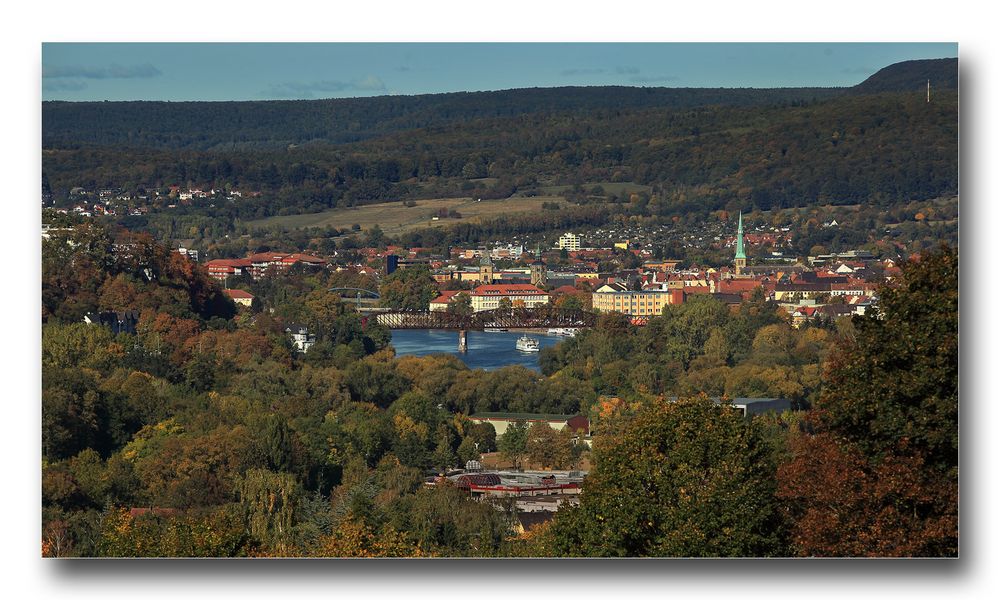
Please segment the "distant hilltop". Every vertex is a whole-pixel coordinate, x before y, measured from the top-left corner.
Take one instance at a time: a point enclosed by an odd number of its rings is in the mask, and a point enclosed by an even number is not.
[[[958,58],[943,58],[939,59],[916,60],[897,63],[883,68],[861,83],[852,88],[853,93],[862,94],[918,91],[924,89],[929,79],[933,89],[950,89],[954,90],[958,88]]]
[[[81,102],[47,101],[42,104],[42,143],[45,148],[73,147],[81,144],[139,148],[214,150],[282,149],[288,146],[316,142],[334,144],[352,143],[415,129],[450,126],[478,119],[507,119],[540,114],[594,114],[632,110],[700,108],[710,106],[748,107],[810,104],[845,96],[921,90],[930,77],[933,89],[957,88],[957,58],[909,61],[888,66],[855,87],[797,88],[728,88],[594,87],[533,88],[480,92],[462,92],[411,96],[281,101],[189,102]]]

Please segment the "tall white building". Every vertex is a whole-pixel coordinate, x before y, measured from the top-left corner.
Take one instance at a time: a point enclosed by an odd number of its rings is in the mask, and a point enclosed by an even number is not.
[[[560,236],[558,243],[559,249],[565,249],[569,251],[578,251],[580,248],[580,237],[573,233],[567,233]]]

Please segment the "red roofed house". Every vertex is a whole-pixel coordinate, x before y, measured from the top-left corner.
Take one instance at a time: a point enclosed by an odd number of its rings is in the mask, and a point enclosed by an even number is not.
[[[473,311],[477,312],[499,308],[499,302],[501,298],[507,298],[514,304],[519,305],[523,303],[524,307],[531,308],[549,303],[549,295],[535,286],[528,284],[488,284],[476,287],[471,296]]]
[[[274,252],[267,252],[263,253],[257,253],[248,257],[251,263],[250,271],[255,279],[260,278],[268,269],[273,268],[276,270],[284,270],[295,264],[304,264],[310,266],[319,267],[327,265],[327,261],[321,258],[301,253],[296,253],[290,254]]]
[[[250,307],[255,296],[246,291],[237,289],[225,289],[223,291],[225,295],[234,301],[234,303]]]
[[[287,256],[282,259],[282,265],[286,268],[298,263],[313,267],[322,267],[328,264],[326,260],[315,256],[299,253],[294,253]]]
[[[268,268],[275,267],[279,267],[282,263],[283,259],[290,255],[283,253],[277,253],[266,252],[249,255],[248,259],[251,263],[250,271],[254,279],[260,278]]]
[[[733,294],[739,294],[745,299],[749,299],[756,288],[762,287],[761,281],[752,279],[721,279],[716,290],[720,293]]]
[[[218,280],[224,280],[230,276],[238,276],[242,274],[251,267],[251,261],[248,259],[213,259],[204,264],[208,271],[209,275]]]
[[[444,291],[437,297],[430,301],[429,306],[429,311],[446,311],[449,303],[455,295],[464,290],[447,290],[449,291]]]

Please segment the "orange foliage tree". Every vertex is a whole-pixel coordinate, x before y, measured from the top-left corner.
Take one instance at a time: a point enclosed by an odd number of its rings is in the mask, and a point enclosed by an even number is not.
[[[855,336],[842,341],[827,363],[823,393],[807,423],[814,432],[792,442],[792,460],[780,468],[778,496],[785,501],[784,510],[794,524],[792,534],[795,551],[801,555],[842,556],[955,556],[958,548],[958,343],[958,256],[952,249],[944,247],[905,267],[901,284],[880,291],[881,302],[874,315],[854,319]]]

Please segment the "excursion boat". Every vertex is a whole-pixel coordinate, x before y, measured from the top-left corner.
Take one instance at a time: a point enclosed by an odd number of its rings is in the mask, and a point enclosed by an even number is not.
[[[551,335],[566,336],[571,337],[576,335],[577,330],[572,328],[551,328],[546,332]]]
[[[505,328],[486,328],[482,331],[491,333],[500,332],[505,332],[508,330]]]
[[[539,344],[537,340],[529,337],[525,334],[516,341],[516,349],[523,352],[539,352]]]

